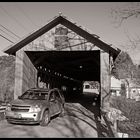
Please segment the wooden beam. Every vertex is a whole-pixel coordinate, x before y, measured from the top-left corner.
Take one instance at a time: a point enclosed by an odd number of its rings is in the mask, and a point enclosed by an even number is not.
[[[84,44],[89,43],[87,40],[86,42],[84,42],[72,45],[70,46],[60,48],[63,49],[71,47],[71,48],[76,46]]]

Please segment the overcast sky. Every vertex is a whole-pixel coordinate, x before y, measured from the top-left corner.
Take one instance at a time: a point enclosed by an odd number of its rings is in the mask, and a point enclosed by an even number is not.
[[[140,34],[140,20],[137,19],[129,20],[123,24],[118,28],[115,26],[117,25],[112,22],[114,21],[112,17],[111,16],[111,9],[114,9],[120,7],[124,7],[128,5],[130,3],[126,2],[73,2],[0,2],[0,24],[2,25],[20,37],[26,36],[34,30],[36,30],[45,25],[50,20],[54,17],[58,15],[59,12],[63,12],[61,13],[66,16],[71,20],[84,27],[92,33],[97,35],[100,36],[100,39],[108,44],[112,44],[115,47],[121,48],[121,45],[125,45],[128,40],[127,35],[126,37],[126,32],[132,37],[136,35]],[[0,34],[10,40],[10,41],[7,40],[0,36],[0,54],[2,54],[2,50],[6,48],[7,46],[12,45],[12,42],[16,42],[18,38],[18,37],[12,35],[13,37],[9,36],[1,30],[7,31],[1,27],[3,26],[0,26]],[[140,61],[140,59],[139,55],[133,55],[132,54],[133,60]]]

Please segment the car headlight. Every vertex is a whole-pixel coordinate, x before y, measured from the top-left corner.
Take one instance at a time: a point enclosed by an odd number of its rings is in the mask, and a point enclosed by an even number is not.
[[[7,104],[6,109],[6,111],[10,111],[11,109],[11,104]]]
[[[29,111],[30,112],[37,112],[41,111],[41,108],[37,105],[33,106],[32,106]]]

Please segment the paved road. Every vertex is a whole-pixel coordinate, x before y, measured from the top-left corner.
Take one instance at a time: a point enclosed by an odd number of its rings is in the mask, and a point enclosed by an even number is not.
[[[96,108],[94,108],[94,104],[90,104],[90,106],[88,106],[88,104],[85,105],[81,103],[66,103],[66,112],[65,116],[61,117],[56,117],[52,119],[48,126],[42,127],[39,125],[28,125],[10,124],[6,122],[8,121],[4,120],[0,121],[0,137],[3,138],[17,138],[15,137],[25,138],[29,137],[34,138],[39,138],[43,137],[48,138],[87,138],[106,137],[110,137],[108,131],[107,127],[105,124],[101,124],[97,119],[95,115],[95,112]],[[92,106],[92,110],[91,108]]]
[[[70,137],[68,138],[87,137],[97,137],[96,124],[93,119],[94,117],[92,113],[89,115],[90,114],[85,114],[86,109],[81,106],[81,105],[77,103],[72,103],[74,104],[67,104],[67,109],[68,111],[65,116],[61,117],[57,117],[53,118],[48,126],[44,127],[42,127],[38,125],[24,125],[10,124],[5,120],[1,121],[0,124],[0,136],[1,138],[8,137],[33,137],[31,138],[38,137],[49,137],[47,138],[54,137],[58,137],[65,138]]]

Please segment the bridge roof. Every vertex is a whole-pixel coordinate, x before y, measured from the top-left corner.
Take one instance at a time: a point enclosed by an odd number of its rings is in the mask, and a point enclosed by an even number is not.
[[[63,16],[59,15],[47,24],[41,28],[31,34],[23,39],[19,41],[13,45],[9,47],[10,48],[4,50],[5,53],[15,55],[17,51],[37,38],[50,30],[54,27],[58,25],[59,24],[61,24],[69,29],[73,31],[84,38],[88,41],[100,48],[102,50],[108,53],[111,53],[112,56],[115,57],[120,53],[120,50],[114,48],[102,41],[98,38],[92,34],[91,34],[75,24],[76,23],[73,23]]]

